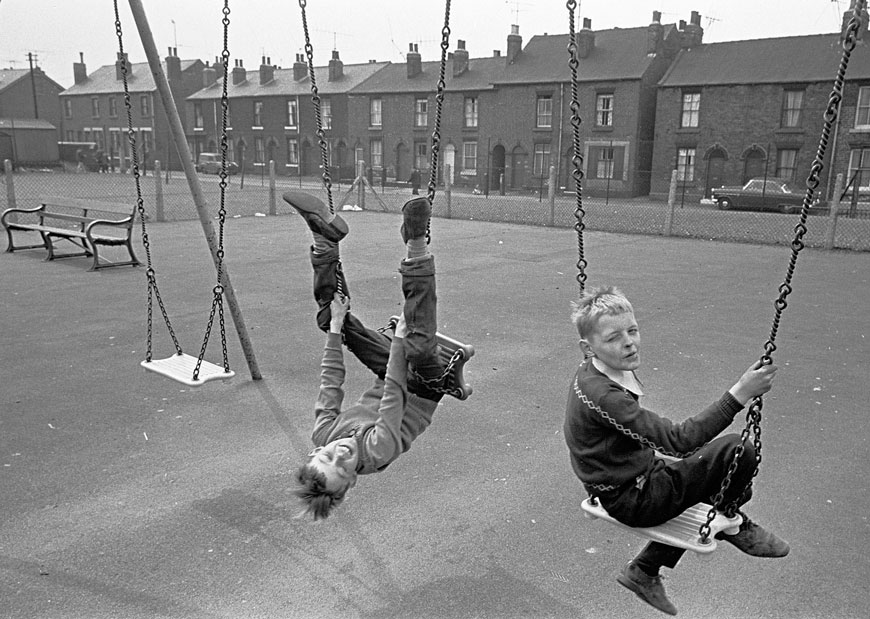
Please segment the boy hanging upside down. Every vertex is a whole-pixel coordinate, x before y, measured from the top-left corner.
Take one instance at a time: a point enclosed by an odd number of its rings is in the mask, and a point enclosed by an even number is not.
[[[604,287],[586,292],[575,306],[572,319],[580,335],[580,346],[586,358],[579,367],[570,387],[564,429],[572,468],[585,487],[615,519],[631,527],[651,527],[663,524],[699,502],[713,503],[741,440],[737,433],[717,437],[749,401],[771,389],[776,367],[755,362],[718,400],[693,417],[677,424],[640,406],[639,400],[644,391],[634,371],[640,366],[640,335],[631,304],[617,288]],[[659,610],[674,616],[678,611],[667,596],[658,571],[663,566],[674,568],[685,550],[652,541],[619,574],[616,581]],[[716,534],[746,554],[758,557],[783,557],[790,551],[787,543],[750,520],[741,512],[744,520],[737,535]],[[751,498],[751,483],[756,465],[755,447],[747,441],[722,504],[740,507]],[[680,459],[670,463],[656,456],[656,451]]]
[[[314,271],[314,295],[318,304],[317,324],[327,335],[321,368],[320,391],[315,407],[315,423],[311,438],[315,446],[295,474],[299,485],[296,493],[315,520],[327,518],[343,500],[347,491],[356,484],[358,475],[378,473],[410,448],[413,441],[427,428],[442,397],[444,366],[438,355],[434,256],[429,253],[426,235],[431,208],[427,198],[414,198],[404,205],[401,232],[408,256],[400,264],[404,307],[393,336],[367,328],[351,311],[347,283],[340,268],[338,243],[348,234],[347,224],[340,216],[331,214],[325,204],[314,196],[299,192],[287,192],[283,197],[306,221],[314,237],[311,260]],[[343,409],[345,369],[342,344],[377,376],[373,384],[352,406]]]

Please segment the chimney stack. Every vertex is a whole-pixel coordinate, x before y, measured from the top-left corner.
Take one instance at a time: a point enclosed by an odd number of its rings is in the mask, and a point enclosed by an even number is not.
[[[453,76],[456,77],[461,75],[468,70],[469,53],[465,48],[466,40],[457,40],[457,48],[454,52],[453,57]]]
[[[506,60],[507,64],[512,64],[521,51],[522,47],[522,38],[519,32],[519,25],[511,25],[511,32],[507,38],[507,45]]]
[[[340,80],[343,76],[343,63],[339,57],[339,53],[337,50],[333,50],[331,59],[328,66],[328,81],[332,82]]]
[[[261,62],[259,69],[259,82],[261,86],[270,82],[274,79],[274,72],[275,68],[271,64],[271,58],[263,56]]]
[[[841,43],[845,37],[846,30],[849,22],[853,16],[856,4],[856,0],[851,0],[850,8],[844,12],[842,22],[840,37]],[[870,19],[866,5],[866,3],[861,12],[861,24],[857,32],[856,37],[858,41],[862,41],[864,33],[867,31],[868,25],[868,19]]]
[[[168,50],[168,54],[165,60],[166,73],[167,79],[170,84],[180,84],[182,75],[181,72],[181,63],[180,59],[177,55],[177,48],[169,47]]]
[[[83,52],[80,52],[80,61],[73,64],[74,81],[75,85],[81,83],[87,80],[87,74],[86,65],[84,61]]]
[[[212,85],[216,82],[217,78],[217,73],[215,68],[211,66],[210,67],[207,61],[203,71],[203,87],[208,87]]]
[[[657,53],[662,41],[664,28],[661,22],[661,11],[653,11],[652,21],[648,27],[647,44],[647,54],[652,55]]]
[[[133,78],[132,71],[132,67],[128,61],[128,56],[126,52],[122,55],[121,52],[117,52],[117,57],[115,65],[116,67],[116,78],[119,82],[123,80],[123,73],[122,64],[126,64],[127,72],[127,79],[129,80]]]
[[[577,34],[577,54],[579,58],[587,58],[593,51],[595,44],[595,35],[591,28],[591,18],[583,18],[583,27]]]
[[[406,57],[407,67],[407,77],[411,79],[421,74],[422,72],[422,63],[421,54],[419,53],[417,44],[411,43],[409,46],[409,51]]]
[[[232,70],[232,81],[233,85],[238,85],[244,83],[247,79],[247,73],[243,65],[243,61],[240,59],[236,59],[235,64]]]
[[[683,48],[691,48],[702,44],[703,36],[703,29],[700,24],[701,20],[700,14],[696,11],[692,11],[689,24],[682,20],[680,22],[681,38],[681,44]]]
[[[305,55],[297,53],[295,59],[293,66],[293,77],[294,81],[299,81],[305,78],[308,74],[308,67],[305,61]]]

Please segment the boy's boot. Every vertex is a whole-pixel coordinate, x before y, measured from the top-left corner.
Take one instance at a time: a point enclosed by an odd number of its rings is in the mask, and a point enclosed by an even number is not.
[[[403,215],[403,223],[401,227],[402,240],[407,243],[409,239],[416,239],[425,237],[428,228],[428,224],[431,213],[431,207],[427,197],[414,198],[405,203],[402,209]]]
[[[322,236],[330,242],[339,242],[348,234],[348,227],[345,221],[337,214],[331,214],[327,206],[319,199],[314,196],[303,192],[291,191],[283,194],[283,199],[289,204],[294,207],[305,220],[311,231]]]
[[[661,576],[651,576],[642,571],[633,561],[628,563],[617,577],[619,584],[634,592],[638,597],[660,611],[670,615],[677,615],[677,609],[667,597]]]
[[[790,548],[789,544],[775,535],[749,519],[744,513],[740,512],[743,519],[739,532],[734,535],[728,535],[723,532],[718,533],[715,537],[731,544],[748,555],[767,558],[777,558],[784,557],[789,554]]]

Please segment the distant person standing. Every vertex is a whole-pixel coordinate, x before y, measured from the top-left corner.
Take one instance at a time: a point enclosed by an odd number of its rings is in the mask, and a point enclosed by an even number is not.
[[[419,192],[421,180],[421,176],[419,170],[416,168],[414,168],[410,176],[409,180],[412,190],[412,194],[419,195]]]
[[[77,173],[82,173],[86,171],[84,163],[84,154],[82,149],[77,149],[76,154],[77,165],[76,169]]]

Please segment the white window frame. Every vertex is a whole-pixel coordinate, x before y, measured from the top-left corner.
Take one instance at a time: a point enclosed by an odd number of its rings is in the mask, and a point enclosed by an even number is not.
[[[380,98],[370,98],[370,127],[377,127],[379,128],[383,126],[383,100]]]
[[[699,116],[701,97],[701,92],[688,92],[682,94],[680,128],[699,128]]]
[[[373,167],[383,167],[383,140],[379,138],[372,138],[370,141],[370,158],[371,160],[370,165]]]
[[[320,105],[321,111],[322,128],[325,130],[332,129],[332,117],[331,100],[327,99],[321,99]]]
[[[540,177],[548,176],[551,157],[551,146],[549,142],[540,142],[534,144],[533,159],[533,176]]]
[[[476,97],[465,97],[463,109],[464,111],[464,127],[471,128],[477,128],[479,121],[479,99]]]
[[[803,99],[804,91],[793,89],[784,91],[783,100],[783,106],[781,118],[781,127],[786,128],[795,128],[800,126],[803,104]]]
[[[285,129],[298,129],[298,101],[295,99],[288,99],[286,103],[286,122]]]
[[[478,157],[478,142],[474,140],[463,141],[462,148],[462,173],[477,173]]]
[[[696,148],[692,147],[681,147],[677,149],[677,180],[681,182],[690,182],[694,181],[694,177],[696,157]]]
[[[870,129],[870,86],[859,87],[858,99],[857,97],[856,105],[855,128],[864,129]]]
[[[553,96],[548,94],[549,95],[538,95],[536,102],[536,128],[552,128],[553,106]]]
[[[596,96],[596,126],[603,127],[613,127],[613,111],[614,97],[613,93],[601,93]]]
[[[417,98],[415,101],[415,127],[419,128],[424,127],[428,127],[428,98]]]
[[[264,102],[261,100],[254,100],[253,102],[252,115],[252,129],[263,129],[263,120]]]

